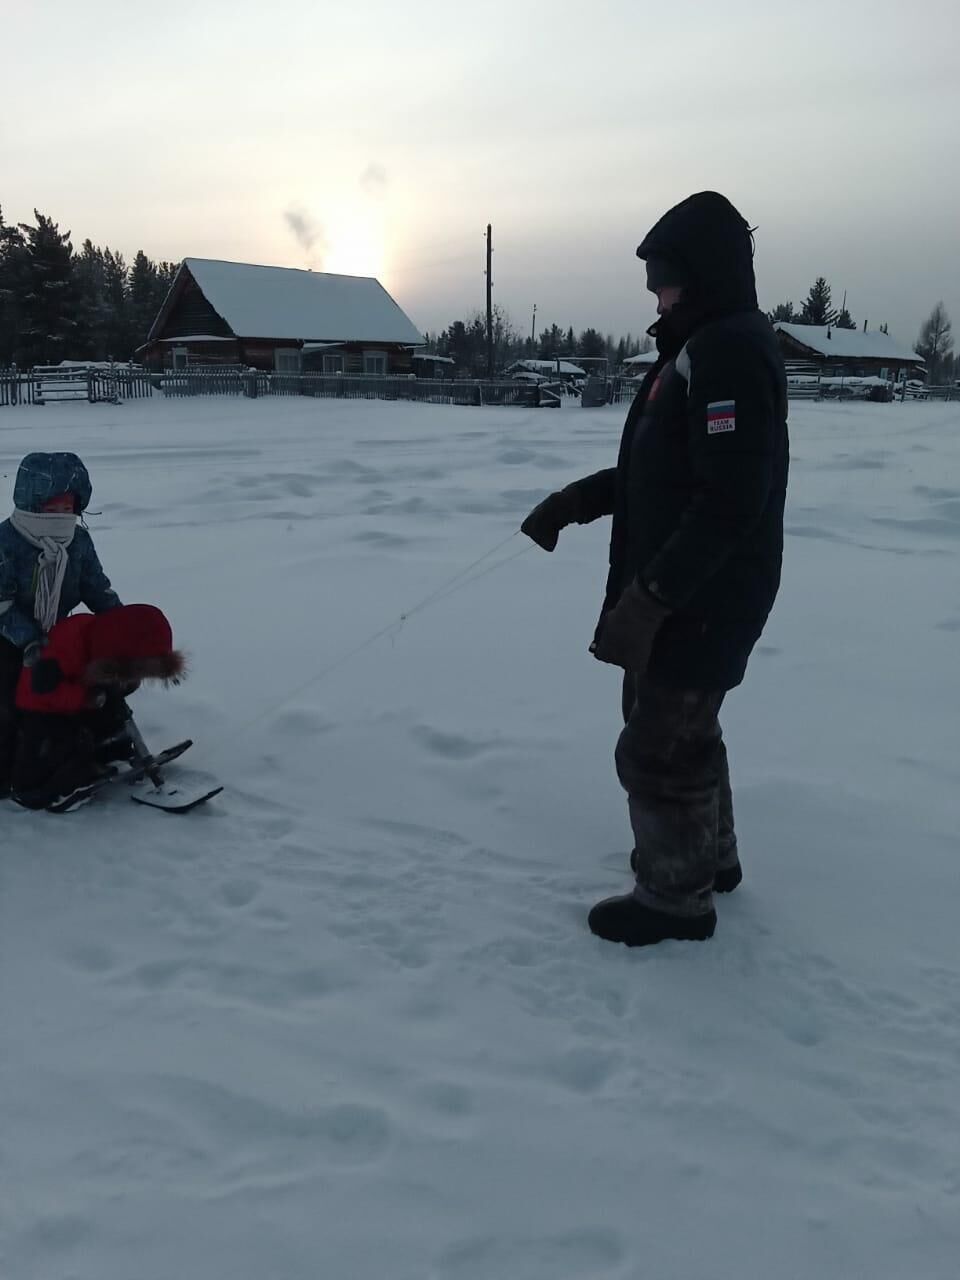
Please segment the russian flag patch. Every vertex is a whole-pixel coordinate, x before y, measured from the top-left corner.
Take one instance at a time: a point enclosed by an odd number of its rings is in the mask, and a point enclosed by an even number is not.
[[[735,431],[735,401],[720,401],[707,404],[707,431],[708,435]]]

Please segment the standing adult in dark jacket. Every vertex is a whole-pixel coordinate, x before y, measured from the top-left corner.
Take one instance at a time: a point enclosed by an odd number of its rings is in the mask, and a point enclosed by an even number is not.
[[[627,415],[617,465],[551,494],[521,526],[543,548],[552,552],[563,527],[613,515],[607,590],[592,649],[598,659],[624,668],[624,728],[615,751],[619,779],[627,792],[635,845],[630,863],[637,879],[631,893],[599,902],[589,914],[590,929],[602,938],[640,946],[668,939],[707,939],[716,927],[713,892],[734,889],[741,879],[726,758],[718,714],[726,692],[738,685],[775,599],[780,581],[788,455],[786,383],[774,330],[757,306],[749,225],[724,196],[707,191],[690,197],[661,217],[636,251],[646,263],[648,288],[658,296],[657,363],[646,377]]]

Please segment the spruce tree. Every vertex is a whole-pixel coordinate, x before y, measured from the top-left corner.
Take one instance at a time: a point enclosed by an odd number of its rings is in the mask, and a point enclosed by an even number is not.
[[[603,337],[595,328],[588,328],[581,334],[576,349],[578,355],[587,358],[596,358],[603,357],[606,353],[606,345]]]
[[[108,247],[103,251],[104,271],[104,292],[107,320],[105,331],[106,358],[121,361],[129,359],[133,349],[132,330],[128,312],[127,295],[128,271],[122,253],[113,251]]]
[[[34,210],[36,225],[21,224],[20,229],[26,240],[27,277],[22,298],[21,333],[24,356],[31,364],[56,363],[75,354],[73,345],[78,335],[79,294],[73,274],[73,252],[69,231],[61,233],[55,221]]]
[[[824,277],[818,277],[811,288],[807,298],[803,304],[800,319],[802,323],[821,326],[828,326],[836,323],[837,313],[832,307],[831,298],[831,290]]]
[[[130,353],[145,342],[162,302],[160,284],[156,266],[141,249],[137,251],[129,276],[127,291],[127,313],[129,332]]]
[[[28,271],[28,261],[26,241],[19,227],[5,225],[0,210],[0,366],[7,366],[15,362],[22,364],[25,356],[20,340],[23,299],[27,289]]]
[[[104,259],[102,250],[86,238],[75,262],[74,275],[78,291],[78,320],[77,355],[99,361],[105,360],[107,353],[106,333],[110,322],[105,295]]]

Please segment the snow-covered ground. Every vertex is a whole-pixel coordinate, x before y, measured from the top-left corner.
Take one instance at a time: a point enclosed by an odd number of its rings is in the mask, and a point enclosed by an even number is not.
[[[720,908],[715,939],[633,952],[591,938],[584,917],[596,897],[627,888],[628,822],[611,763],[620,707],[617,675],[587,654],[604,578],[607,527],[569,530],[551,557],[515,538],[478,566],[475,579],[339,661],[507,537],[542,493],[613,461],[623,411],[466,409],[390,403],[222,400],[0,410],[0,473],[8,503],[17,461],[29,448],[75,449],[91,467],[96,545],[123,598],[161,604],[193,660],[183,689],[139,695],[139,722],[155,747],[193,734],[192,762],[222,775],[225,795],[186,819],[141,810],[120,795],[65,818],[0,810],[0,1274],[7,1280],[869,1280],[948,1280],[960,1267],[960,765],[958,761],[960,614],[960,405],[796,405],[792,412],[793,464],[783,593],[745,682],[725,711],[746,881]]]

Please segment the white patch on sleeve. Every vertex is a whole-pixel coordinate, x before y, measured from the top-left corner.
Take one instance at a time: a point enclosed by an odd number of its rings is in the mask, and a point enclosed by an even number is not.
[[[735,431],[735,401],[724,401],[710,402],[707,406],[707,431],[708,435],[731,432]]]

